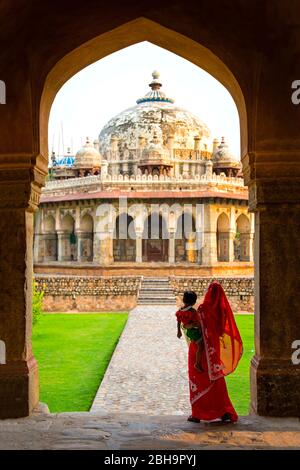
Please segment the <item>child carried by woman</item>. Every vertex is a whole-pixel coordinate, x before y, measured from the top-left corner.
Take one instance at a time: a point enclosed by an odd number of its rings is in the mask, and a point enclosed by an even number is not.
[[[195,368],[200,371],[204,371],[200,363],[201,358],[201,354],[203,350],[203,336],[201,327],[200,323],[198,319],[197,312],[193,306],[196,302],[197,298],[197,294],[193,291],[185,291],[183,297],[183,306],[176,312],[177,324],[177,337],[181,339],[182,333],[182,329],[188,342],[194,341],[198,346],[196,354],[196,359]]]

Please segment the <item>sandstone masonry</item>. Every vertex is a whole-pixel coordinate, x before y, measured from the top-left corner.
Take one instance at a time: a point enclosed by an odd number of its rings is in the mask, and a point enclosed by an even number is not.
[[[51,312],[59,311],[63,312],[70,311],[79,311],[83,312],[96,311],[107,311],[128,310],[136,306],[142,278],[142,276],[78,276],[46,275],[36,274],[35,278],[38,290],[44,290],[44,310]],[[178,305],[180,304],[183,292],[188,289],[194,290],[197,294],[200,302],[210,282],[216,279],[221,283],[228,297],[234,311],[248,311],[252,312],[254,309],[254,281],[252,277],[241,277],[237,278],[225,277],[221,278],[203,277],[169,276],[170,284],[174,291]]]

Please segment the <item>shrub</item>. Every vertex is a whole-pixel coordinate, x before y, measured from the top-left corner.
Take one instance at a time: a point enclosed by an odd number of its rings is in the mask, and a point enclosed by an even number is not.
[[[33,303],[32,307],[33,317],[33,325],[35,325],[38,321],[42,313],[42,305],[44,294],[44,292],[37,289],[37,285],[35,281],[33,283]]]

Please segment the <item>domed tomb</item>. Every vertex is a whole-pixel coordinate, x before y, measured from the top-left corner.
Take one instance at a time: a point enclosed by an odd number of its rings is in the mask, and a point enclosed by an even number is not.
[[[104,126],[99,135],[99,145],[101,154],[111,164],[118,162],[128,162],[128,167],[135,165],[136,169],[144,159],[145,155],[144,150],[153,144],[154,134],[171,159],[185,160],[211,158],[211,148],[210,131],[203,121],[188,111],[175,105],[174,100],[168,97],[161,89],[162,85],[160,81],[158,72],[152,72],[153,79],[149,85],[151,91],[137,101],[136,106],[127,109],[113,118]],[[122,172],[124,165],[120,165],[118,170]]]

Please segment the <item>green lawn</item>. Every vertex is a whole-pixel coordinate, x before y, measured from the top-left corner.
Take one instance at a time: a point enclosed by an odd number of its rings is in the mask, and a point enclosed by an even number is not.
[[[76,411],[88,411],[98,388],[127,319],[127,313],[106,314],[44,314],[34,328],[33,337],[33,350],[39,364],[39,369],[41,392],[40,401],[47,403],[51,412]],[[226,379],[230,397],[238,413],[242,415],[248,414],[250,397],[249,390],[249,368],[250,360],[253,355],[253,325],[254,319],[253,315],[236,315],[236,320],[242,336],[244,347],[244,353],[236,372]]]
[[[235,316],[236,320],[241,336],[242,336],[244,352],[238,367],[234,373],[226,378],[229,394],[233,404],[238,414],[243,415],[247,415],[249,411],[250,395],[250,379],[249,375],[250,361],[254,353],[254,315],[246,315],[240,314]]]
[[[98,388],[127,319],[127,313],[109,314],[44,314],[34,328],[33,333],[33,351],[39,365],[40,389],[40,400],[48,405],[51,412],[76,411],[88,411]]]

